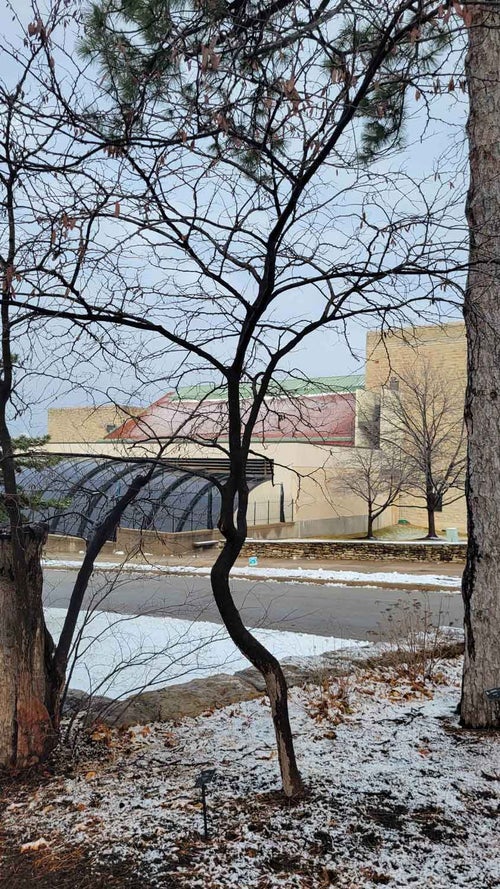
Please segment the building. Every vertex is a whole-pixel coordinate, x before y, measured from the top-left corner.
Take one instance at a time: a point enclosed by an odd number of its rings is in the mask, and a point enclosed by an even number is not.
[[[64,445],[69,442],[87,443],[103,440],[108,435],[121,426],[126,420],[138,418],[144,408],[130,405],[123,406],[111,403],[99,406],[60,408],[48,408],[48,434],[52,442]]]
[[[426,365],[447,386],[465,391],[466,353],[464,326],[460,321],[439,326],[409,327],[387,333],[368,332],[365,376],[329,377],[305,382],[294,380],[270,393],[257,420],[252,448],[255,462],[248,516],[249,524],[267,535],[312,537],[364,532],[366,525],[364,501],[343,490],[340,482],[357,449],[371,446],[375,427],[382,432],[388,421],[392,398],[404,392],[405,381]],[[225,392],[205,386],[195,386],[168,393],[147,408],[115,407],[50,409],[49,416],[50,451],[67,454],[69,460],[79,459],[87,488],[92,488],[93,509],[110,501],[112,484],[107,482],[106,495],[99,499],[99,461],[109,461],[156,455],[160,443],[169,445],[164,455],[189,476],[189,461],[220,461],[220,447],[224,446],[226,423]],[[183,481],[174,474],[168,483],[169,497],[157,495],[154,509],[136,508],[128,517],[129,526],[177,531],[212,526],[217,512],[217,490],[206,484]],[[422,501],[407,493],[378,520],[377,526],[390,525],[402,518],[424,527],[425,517]],[[437,529],[453,526],[465,532],[465,500],[460,494],[453,504],[442,506]],[[462,415],[463,396],[457,396],[456,413]],[[250,399],[243,399],[243,411],[250,409]],[[122,465],[122,488],[128,476]],[[166,490],[165,479],[157,481],[162,491]],[[185,499],[177,503],[183,490]]]

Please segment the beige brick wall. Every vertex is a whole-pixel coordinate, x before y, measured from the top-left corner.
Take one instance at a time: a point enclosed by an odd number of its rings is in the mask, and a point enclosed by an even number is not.
[[[461,497],[452,503],[446,504],[446,497],[442,511],[436,512],[435,516],[436,522],[436,527],[438,534],[445,532],[449,528],[456,528],[462,538],[467,534],[467,521],[465,497]],[[426,509],[421,507],[425,505],[422,499],[412,501],[410,498],[402,498],[399,505],[397,519],[405,519],[415,525],[425,528],[427,519]],[[456,496],[456,492],[450,492],[450,500]]]
[[[466,378],[466,344],[464,322],[458,321],[436,326],[408,327],[393,331],[381,337],[380,332],[375,331],[367,333],[365,385],[368,390],[378,391],[381,387],[389,384],[391,377],[406,373],[414,366],[423,361],[441,376],[445,385],[447,380],[455,385],[460,382],[465,392]]]
[[[51,440],[51,445],[73,443],[102,441],[111,430],[111,425],[115,428],[132,417],[139,416],[143,408],[132,406],[119,406],[114,403],[96,407],[52,408],[48,410],[48,434]]]

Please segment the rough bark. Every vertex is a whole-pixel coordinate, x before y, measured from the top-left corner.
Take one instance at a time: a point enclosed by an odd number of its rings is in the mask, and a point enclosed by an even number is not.
[[[284,794],[290,798],[296,798],[304,794],[304,785],[297,766],[288,709],[288,691],[285,677],[278,661],[269,655],[265,671],[261,670],[265,677],[267,693],[269,697],[277,745],[278,756]]]
[[[22,531],[26,577],[23,591],[19,590],[14,578],[13,555],[10,533],[4,531],[0,537],[0,595],[1,599],[0,620],[0,767],[24,768],[45,758],[56,741],[57,736],[48,706],[51,685],[50,668],[51,640],[45,629],[42,606],[42,587],[41,550],[45,537],[45,528],[29,527]]]
[[[435,513],[432,507],[427,506],[427,520],[428,528],[427,539],[433,539],[437,538],[436,528],[435,521]]]
[[[465,656],[461,708],[462,725],[475,728],[500,728],[500,703],[488,699],[484,690],[500,686],[500,285],[500,10],[492,1],[473,9],[467,64],[470,101],[468,128],[471,175],[467,206],[467,213],[470,230],[470,265],[464,310],[468,347],[468,380],[465,415],[468,437],[468,476],[467,495],[469,539],[467,561],[463,581],[463,594],[465,609]]]

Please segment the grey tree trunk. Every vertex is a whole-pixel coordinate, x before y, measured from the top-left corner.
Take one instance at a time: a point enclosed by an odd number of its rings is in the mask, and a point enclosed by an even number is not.
[[[435,512],[433,508],[428,505],[427,508],[427,515],[428,531],[427,536],[429,539],[433,539],[437,538],[435,519]]]
[[[49,674],[51,640],[43,622],[41,551],[46,531],[39,526],[22,530],[25,570],[24,589],[20,590],[14,579],[13,550],[10,533],[4,532],[0,537],[0,597],[2,605],[0,615],[0,768],[23,768],[44,759],[56,741],[55,727],[49,709],[52,683]]]
[[[470,230],[470,265],[464,310],[468,347],[468,383],[465,412],[468,435],[468,480],[467,495],[469,540],[467,562],[463,580],[466,643],[461,706],[461,721],[464,726],[500,728],[500,703],[488,700],[484,690],[500,686],[500,13],[498,5],[488,0],[480,7],[473,7],[467,64],[470,101],[468,128],[471,178],[467,206],[467,213]]]

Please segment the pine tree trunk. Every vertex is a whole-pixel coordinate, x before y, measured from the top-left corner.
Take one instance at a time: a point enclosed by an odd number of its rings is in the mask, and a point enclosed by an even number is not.
[[[51,692],[50,668],[51,640],[45,629],[42,606],[42,583],[41,552],[46,529],[34,527],[22,529],[22,539],[26,575],[22,591],[14,580],[13,551],[10,533],[3,531],[0,540],[0,767],[24,768],[44,759],[56,741],[55,725],[48,708]]]
[[[469,49],[467,63],[470,103],[468,129],[471,175],[467,207],[470,230],[470,265],[464,310],[468,347],[468,383],[465,412],[468,435],[468,475],[467,496],[469,541],[466,568],[463,580],[463,594],[465,610],[465,654],[461,710],[461,724],[470,727],[500,728],[500,703],[489,700],[484,693],[486,689],[500,686],[500,309],[500,12],[493,2],[486,2],[480,7],[471,7],[473,19],[469,32]]]

